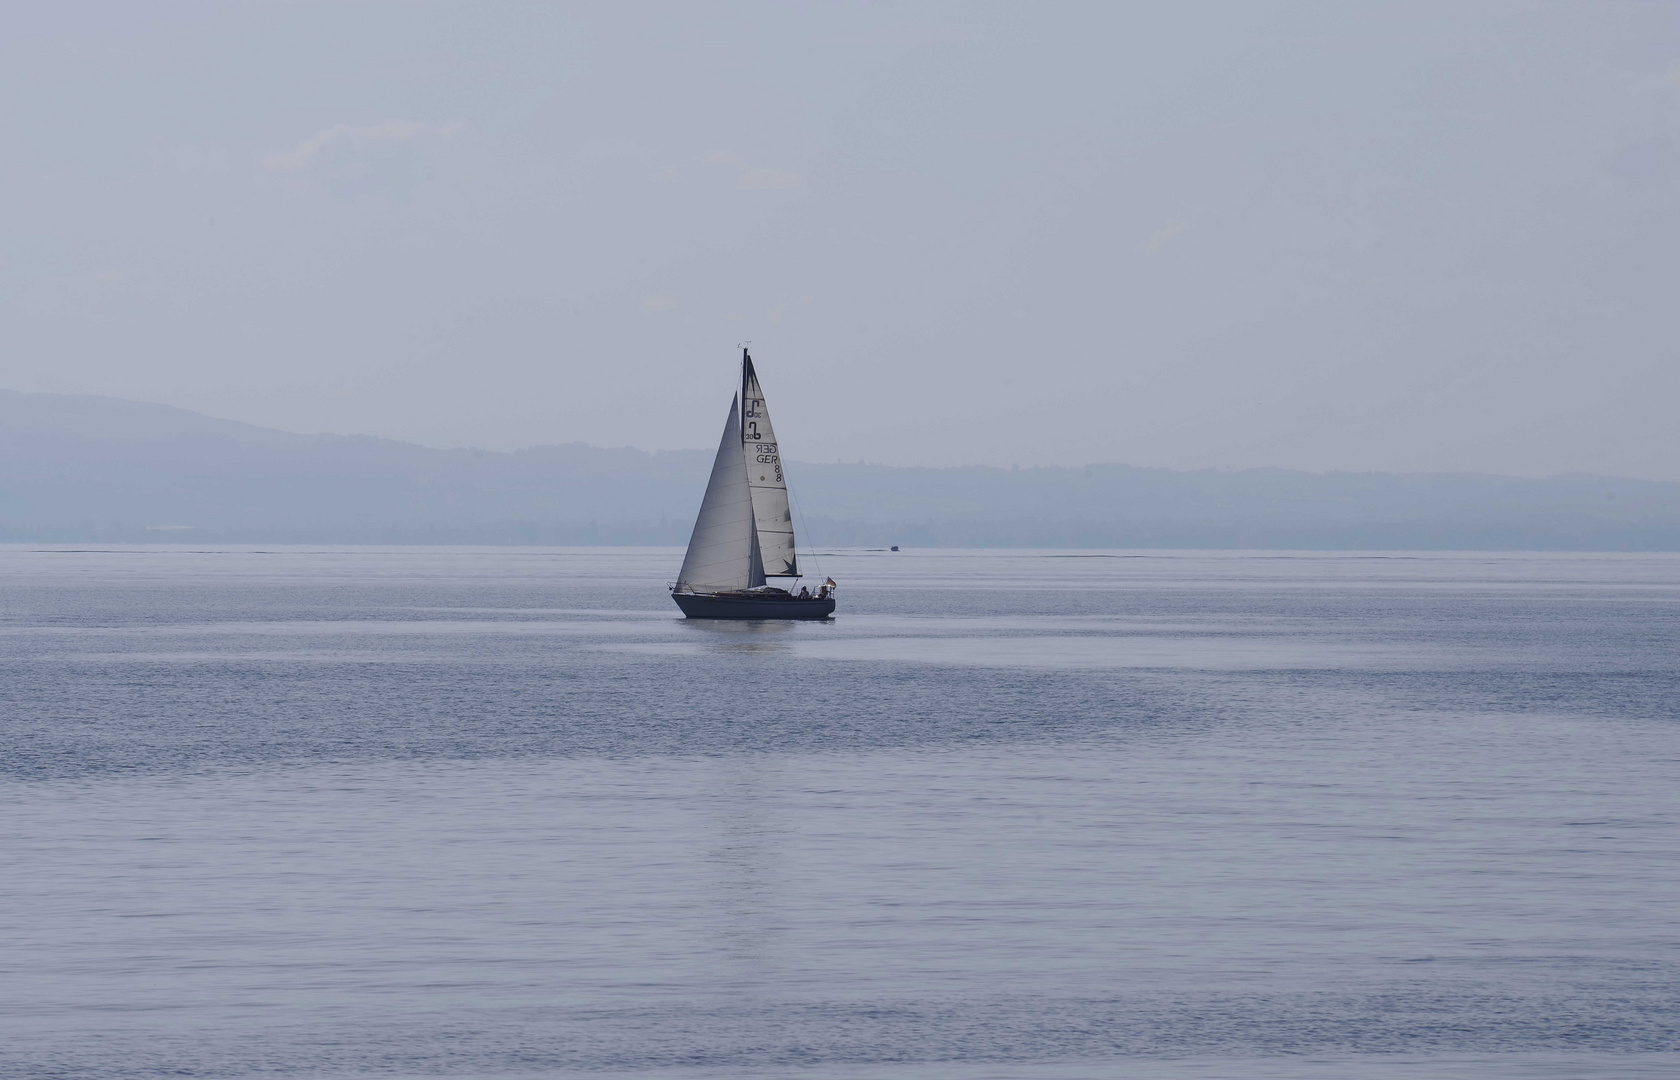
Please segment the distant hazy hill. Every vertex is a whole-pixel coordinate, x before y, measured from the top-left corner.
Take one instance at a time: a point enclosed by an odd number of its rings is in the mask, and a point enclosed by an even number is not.
[[[710,463],[703,451],[656,454],[575,445],[535,448],[513,454],[428,448],[377,438],[294,434],[204,416],[184,410],[102,397],[0,393],[0,538],[405,542],[678,543],[685,538]]]
[[[572,444],[505,453],[431,449],[375,438],[293,434],[217,419],[173,408],[106,398],[0,392],[0,539],[40,541],[170,541],[679,544],[685,542],[710,464],[711,450],[656,453]],[[935,469],[793,463],[788,467],[809,537],[824,545],[1158,547],[1680,550],[1680,485],[1584,476],[1533,480],[1475,475],[1315,474],[1277,470],[1183,472],[1113,465],[1005,470],[986,468]]]

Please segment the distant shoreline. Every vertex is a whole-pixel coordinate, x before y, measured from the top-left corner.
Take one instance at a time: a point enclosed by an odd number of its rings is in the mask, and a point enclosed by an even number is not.
[[[0,543],[678,546],[686,544],[712,456],[706,451],[656,453],[573,444],[506,453],[438,450],[381,439],[293,434],[122,399],[0,392]],[[1315,473],[1277,469],[1182,471],[1128,466],[927,468],[790,461],[798,532],[820,546],[864,547],[1219,550],[1522,551],[1680,551],[1680,483],[1579,475],[1539,479],[1475,474]]]

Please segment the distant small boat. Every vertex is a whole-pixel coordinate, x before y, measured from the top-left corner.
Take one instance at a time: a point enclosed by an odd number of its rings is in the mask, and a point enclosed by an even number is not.
[[[832,579],[827,579],[815,595],[766,584],[769,578],[800,579],[789,499],[774,432],[751,357],[744,347],[740,391],[732,402],[712,471],[678,579],[672,587],[673,600],[689,618],[770,619],[825,619],[835,611]]]

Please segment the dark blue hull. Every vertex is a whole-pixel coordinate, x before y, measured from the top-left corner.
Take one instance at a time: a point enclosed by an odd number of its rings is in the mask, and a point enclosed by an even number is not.
[[[721,593],[673,593],[673,599],[688,618],[741,619],[826,619],[835,611],[835,598],[805,599],[791,596],[767,597]]]

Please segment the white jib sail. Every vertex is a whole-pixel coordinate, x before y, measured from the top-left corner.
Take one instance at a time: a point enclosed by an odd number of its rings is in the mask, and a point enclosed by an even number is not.
[[[798,572],[793,529],[788,495],[777,443],[762,391],[750,358],[743,357],[742,446],[764,573],[768,576],[797,576]]]
[[[710,592],[740,590],[764,584],[762,564],[755,544],[752,499],[741,454],[741,431],[737,398],[732,403],[713,468],[678,579],[679,590]]]

